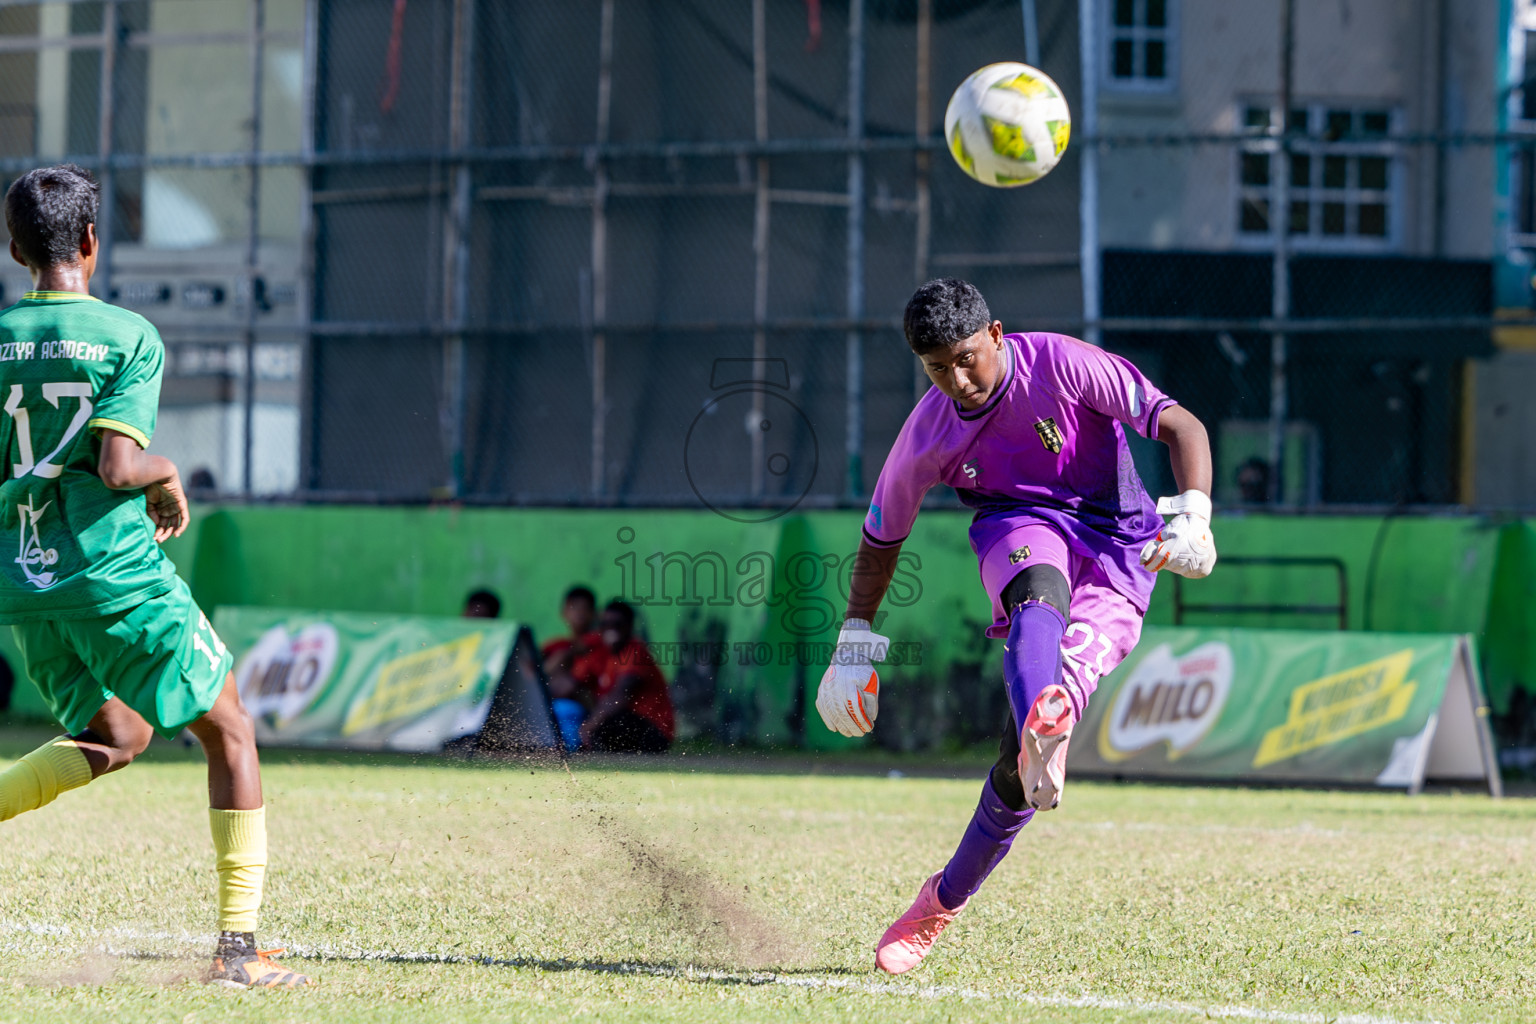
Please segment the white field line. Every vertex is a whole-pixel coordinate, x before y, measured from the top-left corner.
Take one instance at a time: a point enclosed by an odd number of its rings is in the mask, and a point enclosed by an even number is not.
[[[1456,843],[1485,845],[1491,843],[1519,846],[1536,845],[1536,835],[1474,836],[1467,834],[1443,834],[1419,831],[1405,832],[1376,832],[1302,825],[1285,827],[1154,822],[1092,821],[1066,819],[1049,822],[1051,829],[1161,833],[1181,833],[1266,837],[1341,839],[1379,839],[1436,843]]]
[[[310,946],[290,944],[287,954],[300,959],[435,964],[457,964],[676,978],[681,980],[841,991],[871,995],[932,1000],[1005,1001],[1043,1007],[1106,1010],[1123,1012],[1160,1013],[1206,1019],[1257,1021],[1272,1024],[1449,1024],[1438,1019],[1414,1020],[1366,1014],[1334,1014],[1273,1010],[1238,1005],[1208,1006],[1172,1001],[1145,1001],[1093,995],[1051,996],[1028,992],[817,976],[785,975],[768,972],[736,972],[661,965],[495,957],[471,955],[342,948],[326,944]],[[0,921],[0,933],[28,934],[43,938],[67,937],[172,942],[199,947],[193,958],[212,946],[214,935],[143,931],[125,927],[81,929],[68,926]],[[123,957],[151,957],[165,955],[118,947],[108,941],[98,947],[102,953]],[[36,942],[0,942],[0,952],[36,952]]]

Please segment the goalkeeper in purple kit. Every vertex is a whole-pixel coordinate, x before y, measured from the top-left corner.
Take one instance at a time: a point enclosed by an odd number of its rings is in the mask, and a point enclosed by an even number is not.
[[[883,467],[864,526],[847,613],[832,665],[822,679],[816,705],[828,728],[851,737],[869,732],[878,710],[878,685],[871,663],[883,660],[889,642],[870,628],[924,496],[936,484],[948,484],[975,513],[969,533],[994,616],[986,635],[1006,639],[1003,671],[1012,714],[970,825],[948,865],[925,882],[914,905],[879,940],[878,967],[897,974],[916,967],[1004,855],[1034,812],[1054,809],[1061,799],[1069,738],[1100,678],[1123,660],[1137,642],[1157,570],[1165,568],[1191,578],[1207,576],[1217,560],[1210,529],[1211,458],[1206,431],[1197,418],[1161,392],[1126,360],[1069,337],[1042,333],[1005,335],[974,285],[946,278],[927,283],[915,293],[904,312],[905,335],[935,385],[910,413]],[[1179,495],[1152,503],[1136,474],[1123,427],[1167,443]]]

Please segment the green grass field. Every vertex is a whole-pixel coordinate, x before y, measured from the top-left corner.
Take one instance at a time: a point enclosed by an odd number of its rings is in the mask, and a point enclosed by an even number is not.
[[[212,942],[213,884],[201,763],[189,753],[158,744],[135,766],[0,827],[0,1019],[7,1021],[709,1021],[728,1020],[1173,1022],[1205,1019],[1529,1022],[1536,1018],[1536,801],[1450,794],[1420,796],[1072,783],[1061,810],[1038,818],[922,968],[896,980],[874,971],[872,944],[929,873],[944,863],[975,802],[975,780],[885,777],[881,768],[836,775],[836,761],[741,761],[736,771],[696,758],[559,767],[269,753],[265,770],[272,855],[261,941],[290,949],[289,964],[320,979],[308,992],[231,992],[195,982]],[[14,758],[42,734],[0,732],[0,758]]]

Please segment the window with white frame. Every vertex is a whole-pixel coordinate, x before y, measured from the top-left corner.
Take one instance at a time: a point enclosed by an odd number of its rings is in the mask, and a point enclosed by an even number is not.
[[[1288,152],[1283,152],[1278,139],[1280,112],[1272,106],[1248,104],[1243,107],[1243,130],[1255,139],[1240,146],[1237,155],[1238,204],[1237,225],[1240,238],[1273,237],[1281,196],[1288,200],[1287,231],[1295,242],[1305,247],[1392,249],[1400,235],[1402,166],[1396,144],[1390,140],[1398,116],[1395,110],[1378,106],[1359,107],[1319,104],[1291,108],[1287,118]]]
[[[1521,40],[1525,49],[1521,63],[1522,73],[1519,89],[1519,109],[1518,120],[1529,122],[1536,122],[1536,30],[1527,27],[1523,32]]]
[[[1536,5],[1529,0],[1518,0],[1515,20],[1522,30],[1511,37],[1510,70],[1519,74],[1518,81],[1511,81],[1507,109],[1509,129],[1514,134],[1530,136],[1531,141],[1512,147],[1510,153],[1510,187],[1511,215],[1509,223],[1509,244],[1524,248],[1536,248]]]
[[[1172,91],[1175,82],[1176,30],[1177,0],[1100,0],[1106,25],[1103,82],[1111,90],[1151,92]]]

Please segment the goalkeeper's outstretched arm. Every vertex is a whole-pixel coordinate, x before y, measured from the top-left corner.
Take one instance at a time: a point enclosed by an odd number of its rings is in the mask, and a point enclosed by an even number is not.
[[[818,689],[817,707],[828,729],[852,738],[871,731],[878,709],[878,678],[872,664],[883,660],[889,647],[887,638],[873,632],[872,623],[895,572],[900,544],[878,548],[862,538],[852,569],[847,613],[829,666]]]
[[[894,575],[901,546],[877,547],[869,543],[867,539],[861,539],[851,572],[850,593],[845,618],[866,621],[872,623]]]

